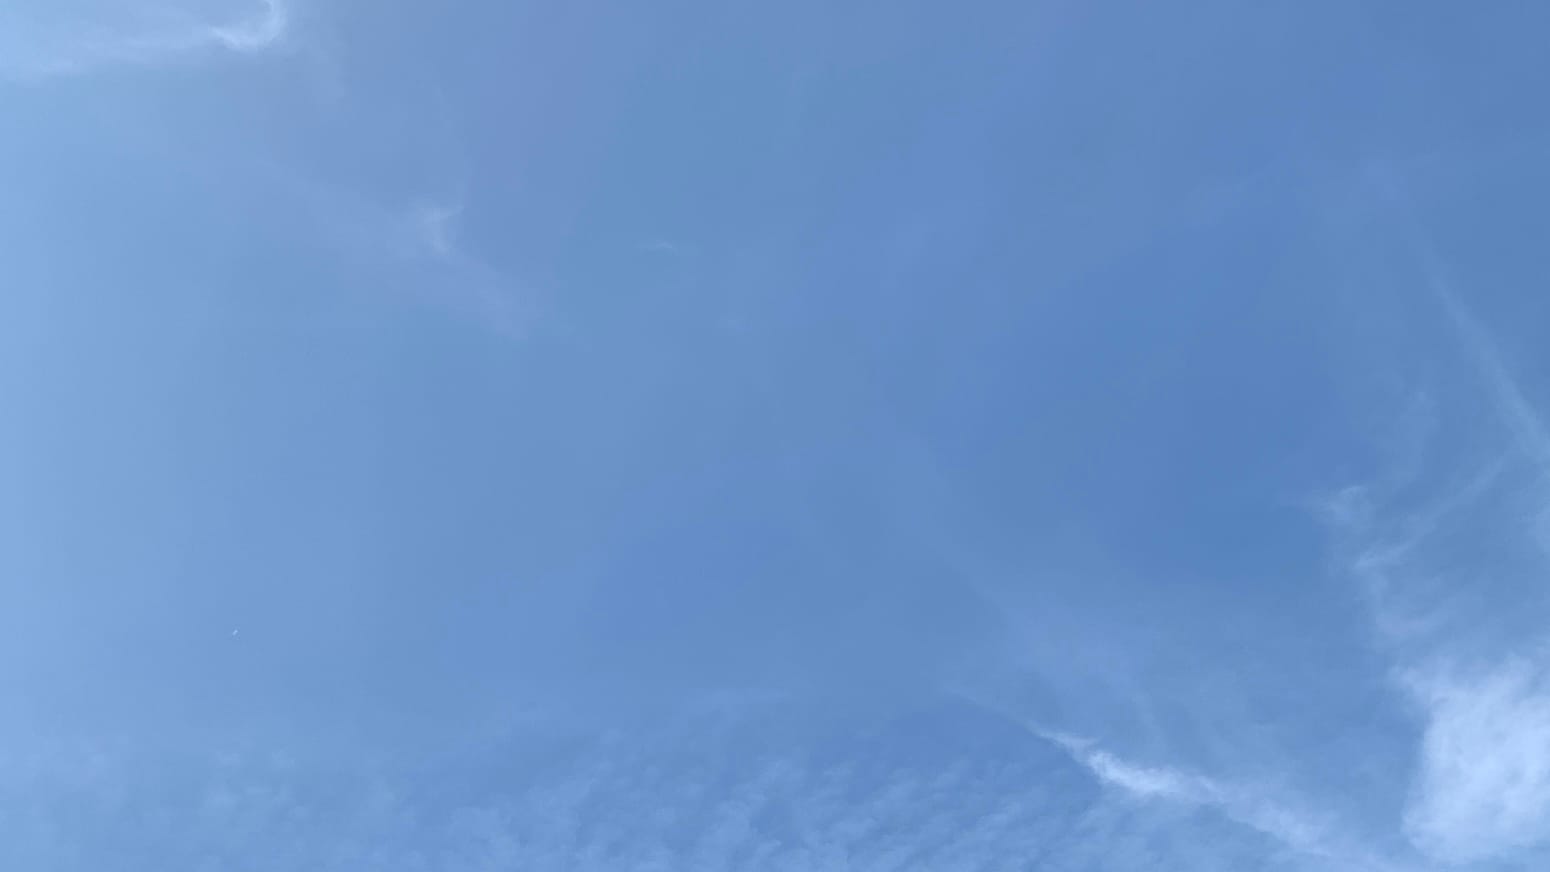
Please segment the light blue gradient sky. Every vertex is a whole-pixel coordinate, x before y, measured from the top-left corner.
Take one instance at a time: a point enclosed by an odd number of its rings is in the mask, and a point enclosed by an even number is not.
[[[1424,2],[662,3],[306,0],[8,0],[0,14],[0,867],[21,870],[941,870],[1514,870],[1550,865],[1550,299],[1545,284],[1550,6]]]

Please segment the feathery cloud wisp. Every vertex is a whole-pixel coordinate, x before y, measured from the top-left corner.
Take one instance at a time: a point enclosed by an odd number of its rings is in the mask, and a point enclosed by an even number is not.
[[[1403,831],[1414,846],[1440,863],[1466,863],[1508,859],[1550,842],[1550,655],[1545,634],[1524,617],[1550,606],[1540,589],[1550,565],[1535,518],[1545,516],[1545,494],[1550,485],[1550,429],[1509,366],[1497,342],[1471,312],[1446,275],[1440,259],[1402,197],[1398,199],[1410,250],[1419,262],[1422,284],[1471,372],[1471,388],[1457,399],[1466,405],[1483,396],[1488,414],[1485,425],[1468,428],[1465,451],[1453,455],[1448,444],[1427,444],[1422,461],[1402,460],[1403,473],[1343,491],[1326,506],[1325,516],[1348,544],[1347,572],[1362,588],[1381,644],[1388,650],[1394,680],[1416,706],[1421,734],[1403,820]]]
[[[1270,839],[1296,855],[1326,863],[1338,863],[1340,869],[1387,870],[1392,866],[1333,832],[1330,826],[1302,809],[1255,790],[1171,766],[1140,764],[1102,748],[1090,739],[1054,730],[1021,718],[1004,707],[962,692],[958,697],[1007,718],[1038,737],[1058,747],[1100,783],[1141,801],[1169,803],[1211,810],[1227,820]]]
[[[210,21],[193,14],[140,15],[125,19],[92,22],[84,26],[72,25],[67,32],[48,32],[48,28],[29,27],[27,22],[6,22],[16,45],[0,45],[10,59],[0,63],[0,75],[18,80],[38,80],[83,75],[111,67],[155,65],[184,62],[213,54],[255,55],[282,45],[289,31],[292,18],[287,0],[256,0],[256,8],[246,15],[231,21]]]
[[[265,49],[274,45],[285,36],[289,23],[289,11],[280,0],[262,0],[264,8],[259,14],[231,25],[220,25],[208,27],[208,32],[212,38],[228,49],[240,52],[251,52]]]

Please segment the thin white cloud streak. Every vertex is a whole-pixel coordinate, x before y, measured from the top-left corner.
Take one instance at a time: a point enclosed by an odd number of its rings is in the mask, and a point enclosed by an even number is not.
[[[1392,862],[1371,856],[1332,833],[1328,823],[1248,789],[1230,786],[1209,777],[1167,766],[1149,766],[1137,764],[1106,751],[1079,743],[1067,750],[1100,781],[1143,800],[1160,800],[1213,809],[1227,819],[1267,837],[1300,855],[1317,860],[1324,868],[1381,872],[1399,869]]]
[[[1388,195],[1400,211],[1408,237],[1408,242],[1424,273],[1427,289],[1443,311],[1461,345],[1472,361],[1494,404],[1495,409],[1510,432],[1519,451],[1537,467],[1542,476],[1550,481],[1550,432],[1539,413],[1528,399],[1505,363],[1496,343],[1461,301],[1425,228],[1422,224],[1403,184],[1392,172],[1381,172],[1380,177]]]
[[[1425,253],[1431,290],[1440,303],[1491,395],[1497,410],[1513,437],[1518,450],[1537,467],[1541,475],[1550,481],[1550,431],[1507,368],[1495,343],[1460,302],[1429,249],[1422,249]]]
[[[1196,804],[1216,804],[1222,801],[1222,791],[1210,780],[1165,768],[1139,766],[1126,761],[1108,752],[1089,748],[1082,750],[1073,750],[1073,756],[1086,767],[1103,783],[1116,786],[1141,798],[1159,798]]]
[[[1030,719],[1022,705],[1009,704],[996,687],[1017,686],[978,674],[951,681],[949,693],[1005,718],[1066,753],[1096,781],[1131,799],[1206,810],[1280,846],[1283,850],[1320,869],[1359,870],[1414,869],[1396,864],[1312,811],[1309,805],[1279,790],[1238,783],[1177,767],[1141,764],[1099,746],[1093,741],[1050,726],[1039,718]],[[1125,630],[1060,640],[1060,652],[1047,658],[1060,666],[1046,671],[1038,666],[1043,656],[1015,663],[1015,669],[1032,669],[1042,680],[1064,681],[1078,670],[1085,691],[1102,681],[1116,698],[1124,699],[1144,723],[1154,722],[1147,694],[1131,677],[1124,645],[1112,645],[1112,639],[1125,638]],[[1009,621],[1021,625],[1030,609],[1012,597],[1002,586],[984,581],[1002,576],[1006,572],[983,557],[983,552],[957,547],[942,532],[945,521],[917,521],[924,542],[936,538],[939,552],[950,556],[953,570]],[[1077,645],[1112,646],[1090,666],[1082,662],[1087,652],[1077,653]],[[929,499],[898,500],[899,504],[940,506],[951,501],[938,492]],[[1357,494],[1352,493],[1352,504],[1341,507],[1345,513],[1359,514]],[[1024,633],[1026,639],[1052,635],[1046,631]]]
[[[1224,818],[1268,838],[1300,856],[1321,863],[1321,868],[1370,872],[1389,872],[1401,868],[1353,845],[1333,832],[1329,823],[1254,790],[1175,767],[1135,763],[1099,746],[1092,740],[1047,728],[1019,717],[1004,708],[964,694],[958,696],[1009,719],[1043,740],[1057,746],[1101,783],[1142,801],[1158,801],[1213,810]]]
[[[10,60],[0,60],[0,73],[13,80],[32,81],[85,75],[114,67],[171,65],[218,54],[253,56],[282,46],[291,30],[292,11],[285,0],[257,0],[253,13],[233,21],[198,21],[182,15],[153,22],[145,21],[82,25],[84,29],[51,39],[19,28],[14,47],[8,49]]]

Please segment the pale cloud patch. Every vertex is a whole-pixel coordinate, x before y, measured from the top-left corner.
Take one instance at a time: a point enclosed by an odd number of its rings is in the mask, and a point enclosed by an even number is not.
[[[1411,690],[1426,709],[1428,721],[1421,749],[1420,770],[1405,820],[1406,831],[1422,850],[1445,861],[1464,862],[1485,859],[1544,843],[1550,823],[1550,673],[1545,662],[1518,660],[1492,666],[1474,674],[1439,669],[1409,677]]]
[[[0,69],[0,76],[23,81],[86,75],[109,68],[179,64],[221,55],[252,56],[283,46],[290,32],[294,16],[287,0],[251,0],[241,9],[208,11],[187,2],[61,4],[61,8],[42,6],[47,12],[0,12]]]
[[[231,25],[213,25],[208,31],[212,38],[225,47],[234,51],[243,52],[260,51],[274,46],[285,37],[290,21],[289,9],[279,0],[262,0],[262,12]]]
[[[1405,834],[1417,848],[1443,863],[1494,860],[1550,840],[1550,661],[1540,639],[1500,630],[1521,612],[1532,614],[1533,604],[1522,600],[1521,576],[1534,574],[1518,562],[1529,549],[1516,540],[1532,534],[1527,523],[1515,531],[1510,520],[1489,525],[1515,545],[1498,566],[1454,557],[1460,535],[1455,525],[1481,526],[1481,520],[1505,516],[1499,471],[1488,467],[1457,491],[1402,519],[1387,536],[1375,525],[1366,544],[1352,554],[1348,571],[1361,586],[1379,641],[1392,658],[1394,681],[1414,704],[1423,728],[1403,824]]]
[[[1460,616],[1459,589],[1478,595],[1478,584],[1491,584],[1491,567],[1474,568],[1486,578],[1474,580],[1456,569],[1437,565],[1424,537],[1404,547],[1370,551],[1353,561],[1352,574],[1363,582],[1377,634],[1393,656],[1395,681],[1415,705],[1423,727],[1415,773],[1404,818],[1404,831],[1416,848],[1444,862],[1469,862],[1503,858],[1521,850],[1550,842],[1550,658],[1536,640],[1480,642],[1482,628]]]
[[[440,304],[466,310],[496,331],[516,337],[524,336],[531,326],[533,298],[508,272],[484,257],[464,237],[470,218],[463,185],[449,186],[434,194],[397,201],[371,196],[271,160],[232,166],[228,171],[248,184],[255,180],[274,205],[302,226],[310,227],[321,244],[378,276],[385,284],[406,287],[418,295],[433,296]]]
[[[440,258],[457,258],[457,222],[464,209],[460,203],[426,205],[414,209],[411,214],[414,235],[419,244],[431,255]]]
[[[405,215],[392,217],[385,241],[394,249],[393,255],[411,262],[427,263],[444,274],[459,295],[476,309],[485,321],[502,332],[520,335],[526,331],[528,316],[521,310],[530,301],[518,295],[509,277],[472,251],[459,237],[465,213],[464,201],[461,197],[419,205],[409,209]]]

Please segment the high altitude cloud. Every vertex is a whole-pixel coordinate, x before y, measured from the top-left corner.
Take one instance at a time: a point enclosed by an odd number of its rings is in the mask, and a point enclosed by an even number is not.
[[[1538,844],[1545,839],[1550,822],[1550,681],[1544,664],[1527,660],[1498,664],[1482,674],[1455,677],[1423,676],[1414,690],[1426,707],[1429,721],[1423,745],[1420,779],[1406,818],[1407,829],[1422,848],[1443,859],[1468,861]]]
[[[1444,554],[1459,541],[1446,535],[1451,523],[1445,518],[1419,540],[1396,552],[1357,560],[1354,571],[1366,586],[1375,624],[1393,658],[1396,680],[1414,702],[1422,720],[1422,735],[1404,821],[1405,832],[1417,847],[1440,861],[1467,862],[1501,858],[1520,850],[1550,842],[1550,662],[1543,639],[1511,629],[1514,608],[1533,614],[1534,604],[1521,602],[1520,583],[1500,581],[1523,573],[1510,559],[1498,565],[1455,566]],[[1496,519],[1503,514],[1471,505],[1459,511],[1482,513]],[[1483,587],[1485,599],[1500,599],[1495,607],[1477,605]]]
[[[279,46],[288,34],[292,14],[286,0],[243,0],[241,6],[213,10],[185,0],[132,4],[97,1],[38,4],[30,8],[0,13],[0,75],[16,79],[43,79],[92,73],[105,68],[178,63],[218,54],[252,55]]]
[[[541,760],[494,743],[436,767],[331,759],[325,766],[302,755],[250,749],[219,753],[187,747],[159,754],[103,746],[61,747],[14,762],[0,754],[0,814],[9,822],[0,862],[17,869],[95,869],[107,855],[136,868],[241,868],[279,872],[345,867],[401,872],[569,869],[581,872],[820,872],[824,870],[982,872],[1012,868],[1152,872],[1156,870],[1325,869],[1270,850],[1256,833],[1091,788],[1073,764],[1034,741],[962,722],[970,713],[950,711],[863,734],[821,731],[797,739],[768,728],[781,717],[773,709],[749,720],[695,721],[656,733],[598,741],[563,741]]]
[[[1208,810],[1227,822],[1264,837],[1298,863],[1318,864],[1321,868],[1383,872],[1395,868],[1390,862],[1335,832],[1326,821],[1267,793],[1169,765],[1141,764],[1114,753],[1089,739],[1052,730],[1017,715],[1012,707],[965,692],[961,697],[1015,723],[1042,741],[1058,748],[1083,768],[1100,784],[1119,794],[1142,802],[1183,809]]]
[[[1393,468],[1376,482],[1344,491],[1328,504],[1326,515],[1347,539],[1350,574],[1361,584],[1380,640],[1389,653],[1396,682],[1417,707],[1422,732],[1403,822],[1404,832],[1415,846],[1438,862],[1467,863],[1510,859],[1550,842],[1550,652],[1542,626],[1550,601],[1543,589],[1550,565],[1541,528],[1550,487],[1550,431],[1491,337],[1448,282],[1432,249],[1417,232],[1415,245],[1431,300],[1454,348],[1431,350],[1437,359],[1459,361],[1453,369],[1468,374],[1451,385],[1419,385],[1428,414],[1403,423]]]

